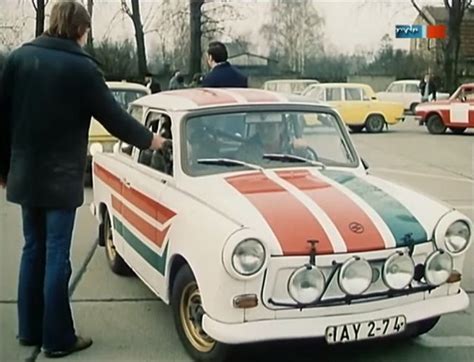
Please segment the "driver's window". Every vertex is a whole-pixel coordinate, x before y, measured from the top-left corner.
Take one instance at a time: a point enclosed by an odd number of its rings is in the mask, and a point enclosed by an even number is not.
[[[142,164],[160,172],[170,175],[173,175],[173,162],[172,145],[170,141],[169,143],[165,144],[162,149],[154,151],[149,149],[140,151],[138,163]],[[156,112],[150,112],[146,121],[146,126],[154,133],[160,134],[161,136],[170,140],[172,139],[171,120],[169,116]]]
[[[135,118],[138,122],[143,123],[143,107],[134,105],[130,109],[130,115]],[[120,143],[119,149],[120,153],[129,157],[131,157],[133,152],[134,147],[122,141]]]

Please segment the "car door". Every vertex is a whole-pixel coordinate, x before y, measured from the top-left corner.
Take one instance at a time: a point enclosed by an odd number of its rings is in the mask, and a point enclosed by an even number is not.
[[[327,86],[325,89],[325,101],[329,104],[337,109],[340,113],[344,120],[345,120],[346,114],[348,110],[343,101],[342,94],[342,87],[338,86]]]
[[[405,109],[410,109],[411,106],[416,103],[420,103],[421,99],[421,95],[418,86],[418,84],[412,83],[406,83],[404,87],[403,104]]]
[[[128,175],[134,173],[135,164],[133,151],[133,147],[123,142],[117,143],[118,149],[114,151],[115,155],[106,159],[102,162],[94,162],[94,192],[101,192],[100,190],[106,190],[105,194],[110,195],[108,210],[113,228],[112,229],[115,248],[120,255],[124,256],[124,251],[125,239],[121,232],[123,223],[120,206],[123,199],[123,187],[127,182]],[[144,111],[143,107],[134,105],[130,109],[130,114],[142,124],[144,121]]]
[[[389,101],[402,102],[403,100],[404,95],[403,90],[403,84],[401,83],[392,83],[387,90],[387,93],[384,100]]]
[[[448,126],[451,125],[466,127],[474,127],[474,88],[463,87],[459,90],[456,97],[450,101],[449,119]]]
[[[345,120],[347,124],[364,124],[366,116],[368,114],[370,106],[370,98],[363,97],[363,91],[360,87],[354,86],[346,86],[343,93],[344,99],[344,104],[346,108],[345,112],[346,116]]]
[[[131,172],[127,174],[124,183],[124,198],[121,211],[126,222],[124,249],[125,258],[145,282],[159,295],[164,292],[165,279],[164,279],[168,245],[167,241],[171,220],[177,214],[162,201],[163,194],[168,189],[168,185],[174,182],[173,175],[173,164],[172,147],[166,147],[159,151],[133,149],[135,166]],[[172,139],[171,128],[171,120],[169,116],[157,111],[151,110],[146,116],[146,125],[152,132],[162,134],[165,138]]]

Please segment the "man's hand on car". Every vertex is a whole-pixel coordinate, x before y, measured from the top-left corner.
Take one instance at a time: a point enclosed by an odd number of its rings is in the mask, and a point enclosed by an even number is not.
[[[163,137],[158,134],[154,134],[153,139],[151,144],[150,149],[154,150],[158,150],[163,148],[162,147],[169,141],[169,142],[171,141]]]

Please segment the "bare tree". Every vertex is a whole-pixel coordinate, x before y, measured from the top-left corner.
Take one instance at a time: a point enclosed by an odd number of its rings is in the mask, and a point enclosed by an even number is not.
[[[455,90],[457,86],[458,67],[460,46],[461,46],[461,27],[465,12],[472,4],[472,0],[443,0],[448,13],[448,31],[447,38],[443,46],[444,59],[443,60],[443,65],[445,76],[445,82],[447,90],[451,92]],[[415,0],[410,0],[412,4],[421,16],[428,24],[433,25],[431,20]]]
[[[190,0],[190,74],[193,74],[201,72],[202,47],[201,39],[202,41],[202,8],[204,4],[204,0]]]
[[[138,65],[139,76],[144,77],[148,71],[147,68],[147,62],[145,42],[143,26],[141,20],[139,0],[131,0],[131,10],[128,5],[126,0],[121,0],[122,9],[130,18],[132,20],[135,31],[135,36],[137,49]]]
[[[271,7],[272,20],[261,28],[271,47],[272,51],[276,56],[280,57],[290,70],[301,74],[305,72],[305,63],[318,49],[322,50],[322,44],[320,38],[323,21],[313,4],[311,0],[302,0],[298,1],[284,0],[273,0]]]
[[[36,19],[35,36],[40,36],[44,32],[45,10],[46,7],[49,1],[50,0],[31,0],[31,1],[36,13]]]

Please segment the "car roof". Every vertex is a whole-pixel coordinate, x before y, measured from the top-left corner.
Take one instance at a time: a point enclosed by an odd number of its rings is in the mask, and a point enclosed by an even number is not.
[[[289,95],[260,89],[246,88],[195,88],[191,89],[185,89],[166,91],[142,97],[131,104],[135,105],[172,111],[187,111],[226,106],[266,105],[294,104],[318,105],[327,106],[322,103],[313,101],[309,98],[301,96]]]
[[[465,83],[460,86],[462,87],[474,87],[474,83]]]
[[[333,83],[321,83],[308,86],[311,87],[317,87],[321,86],[326,87],[354,87],[352,86],[359,87],[371,87],[367,84],[361,83],[350,83],[337,82]]]
[[[265,84],[274,83],[307,83],[309,82],[318,83],[320,82],[314,79],[276,79],[278,80],[274,80],[266,81]]]
[[[392,82],[393,84],[404,83],[411,84],[415,84],[417,85],[421,82],[418,80],[412,80],[406,79],[408,80],[399,80]]]
[[[122,81],[123,82],[113,81],[109,81],[111,82],[106,82],[106,83],[109,88],[122,89],[127,90],[131,90],[144,91],[149,92],[149,89],[145,86],[141,84],[137,83]]]

